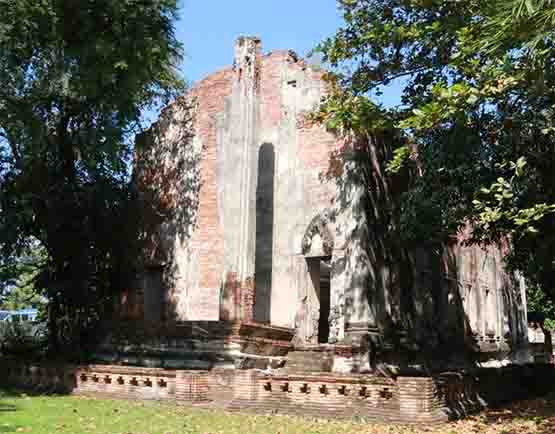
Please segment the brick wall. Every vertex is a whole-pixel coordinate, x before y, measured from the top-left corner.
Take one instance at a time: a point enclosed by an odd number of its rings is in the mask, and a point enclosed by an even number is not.
[[[437,399],[437,389],[432,377],[399,377],[397,380],[399,391],[399,413],[401,420],[411,420],[417,423],[431,423],[440,422],[448,420],[449,415],[444,411]]]
[[[93,366],[79,367],[75,372],[76,386],[72,392],[76,394],[93,395],[104,395],[112,397],[127,399],[162,400],[175,399],[178,388],[177,372],[158,369],[112,366]]]
[[[247,279],[242,288],[241,295],[241,304],[242,310],[240,319],[244,321],[250,322],[254,321],[255,290],[255,285],[253,279]]]
[[[325,85],[322,80],[323,72],[310,67],[294,53],[284,50],[257,58],[253,99],[241,94],[240,63],[209,75],[194,86],[186,97],[194,108],[186,138],[178,135],[179,123],[172,122],[188,111],[170,106],[148,136],[155,165],[149,171],[161,185],[149,185],[155,192],[175,190],[175,185],[186,186],[188,182],[180,165],[176,164],[174,155],[156,152],[164,147],[164,142],[174,142],[174,152],[193,155],[199,143],[203,146],[194,165],[196,174],[193,191],[195,200],[191,203],[172,195],[175,200],[167,200],[167,207],[180,214],[194,208],[194,221],[184,231],[184,223],[176,219],[173,230],[157,227],[152,256],[156,265],[165,267],[163,283],[167,318],[181,320],[252,320],[254,315],[254,255],[249,240],[257,235],[251,208],[256,200],[252,193],[257,186],[256,167],[248,160],[257,161],[260,146],[267,144],[273,147],[276,172],[272,214],[274,231],[267,250],[274,253],[270,272],[273,290],[267,289],[263,294],[267,301],[263,320],[286,326],[291,324],[297,307],[290,300],[297,295],[297,284],[289,274],[291,258],[300,252],[300,241],[291,239],[300,237],[312,218],[331,205],[336,192],[333,183],[322,183],[318,176],[328,168],[330,155],[337,146],[337,139],[322,127],[303,127],[299,121],[305,111],[311,110],[325,92]],[[249,151],[243,155],[235,155],[235,143],[251,141]],[[241,256],[241,269],[237,268],[235,256]],[[245,173],[246,178],[234,176],[234,172]],[[149,178],[139,170],[138,179]],[[234,231],[244,231],[241,236],[235,236]],[[245,214],[245,218],[237,219],[238,214]]]
[[[223,285],[223,301],[219,307],[219,314],[220,320],[227,321],[243,321],[252,322],[254,319],[254,313],[255,293],[254,282],[252,278],[248,278],[245,282],[238,281],[236,273],[227,273],[225,281]]]
[[[209,379],[210,375],[209,372],[187,371],[179,371],[176,373],[175,394],[175,400],[180,401],[199,402],[208,400],[209,384]]]
[[[198,114],[195,127],[196,133],[201,139],[204,148],[201,163],[201,185],[199,201],[199,213],[197,223],[197,230],[193,236],[191,244],[191,250],[196,252],[199,262],[199,291],[198,300],[194,301],[195,314],[193,319],[219,319],[220,288],[223,269],[224,234],[220,216],[218,214],[218,188],[217,183],[218,169],[217,162],[218,156],[217,127],[216,123],[218,115],[224,111],[225,100],[232,92],[233,68],[227,68],[204,79],[194,88],[193,95],[198,102]]]
[[[238,374],[236,378],[234,399],[229,408],[233,410],[249,409],[261,412],[275,412],[308,416],[333,418],[366,417],[388,420],[399,420],[399,399],[398,388],[394,380],[382,378],[374,379],[351,377],[315,375],[290,375],[278,376],[266,375],[251,371],[246,371]]]
[[[188,371],[101,365],[74,366],[66,365],[35,365],[11,359],[2,359],[0,366],[5,375],[0,380],[3,384],[41,391],[106,396],[125,399],[168,400],[179,402],[201,402],[212,401],[215,405],[229,410],[292,414],[329,418],[344,418],[361,417],[392,422],[433,424],[464,416],[485,406],[545,393],[555,379],[555,369],[551,366],[521,366],[499,369],[485,369],[470,373],[447,373],[431,377],[406,377],[390,378],[365,376],[270,374],[254,370],[234,370]]]
[[[106,352],[113,356],[120,356],[138,353],[148,356],[149,351],[162,356],[165,354],[183,357],[193,349],[199,350],[203,348],[215,348],[215,344],[220,344],[222,351],[225,344],[236,344],[244,354],[274,356],[285,356],[292,346],[291,341],[294,333],[292,329],[284,328],[247,321],[243,322],[233,321],[192,321],[180,323],[153,323],[115,322],[105,325],[112,332],[99,348],[99,352]]]

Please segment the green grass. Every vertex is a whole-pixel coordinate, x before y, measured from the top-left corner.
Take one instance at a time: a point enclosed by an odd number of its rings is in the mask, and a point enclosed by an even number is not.
[[[66,434],[84,433],[95,434],[154,434],[223,433],[258,434],[279,433],[283,434],[304,433],[334,433],[360,429],[360,425],[342,422],[326,423],[314,420],[286,417],[231,414],[225,412],[191,407],[180,406],[168,403],[129,401],[120,401],[64,396],[28,396],[24,394],[9,393],[3,392],[0,399],[0,433],[26,433],[45,434],[49,433]]]
[[[503,409],[492,410],[466,420],[433,427],[416,427],[308,419],[282,416],[270,416],[228,413],[224,411],[174,405],[170,403],[122,401],[66,396],[29,396],[22,393],[0,391],[0,433],[69,434],[267,434],[462,434],[555,434],[555,403],[553,399],[528,401],[514,404]]]

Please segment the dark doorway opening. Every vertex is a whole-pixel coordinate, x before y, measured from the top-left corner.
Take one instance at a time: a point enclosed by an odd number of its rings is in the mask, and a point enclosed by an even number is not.
[[[255,295],[254,320],[262,322],[270,322],[273,258],[273,236],[274,214],[274,184],[275,158],[274,145],[265,142],[260,148],[258,158],[258,171],[256,197],[256,225],[255,256]]]
[[[320,307],[320,312],[318,338],[319,343],[328,343],[330,331],[330,321],[329,323],[330,312],[331,284],[330,286],[331,272],[331,258],[326,258],[321,260],[320,261],[320,289],[319,293]]]
[[[308,267],[314,289],[319,303],[318,334],[318,343],[323,344],[329,342],[330,328],[330,324],[329,320],[331,307],[330,298],[331,300],[331,257],[316,257],[312,258],[307,258]]]
[[[159,322],[164,318],[165,298],[163,280],[163,267],[147,267],[143,275],[144,282],[143,286],[144,296],[144,317],[147,322]]]

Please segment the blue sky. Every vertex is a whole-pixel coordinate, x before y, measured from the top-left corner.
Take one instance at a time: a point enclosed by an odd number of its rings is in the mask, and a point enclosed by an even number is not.
[[[320,42],[327,37],[332,36],[342,23],[342,16],[337,7],[336,0],[181,0],[180,19],[176,26],[176,36],[183,43],[186,55],[181,68],[184,78],[189,82],[194,82],[219,69],[232,64],[235,39],[241,35],[253,35],[261,38],[264,52],[280,49],[291,49],[304,57]],[[385,89],[383,95],[376,99],[388,107],[399,103],[400,87],[397,82]],[[157,118],[157,112],[147,110],[144,114],[144,126],[148,125]]]
[[[183,74],[188,81],[195,82],[210,73],[232,63],[234,42],[239,35],[255,35],[261,38],[265,52],[277,49],[291,49],[304,56],[326,37],[331,36],[342,23],[342,17],[335,0],[181,0],[181,18],[177,26],[177,37],[184,44],[186,55],[182,68]],[[398,103],[400,86],[395,84],[384,90],[384,95],[378,99],[388,106]]]
[[[261,38],[265,52],[277,49],[292,49],[302,56],[306,55],[316,44],[326,37],[332,35],[341,23],[341,16],[336,6],[336,0],[181,0],[181,19],[177,27],[177,37],[184,44],[187,56],[183,65],[183,73],[188,80],[195,81],[213,71],[232,63],[234,42],[239,35],[255,35]]]

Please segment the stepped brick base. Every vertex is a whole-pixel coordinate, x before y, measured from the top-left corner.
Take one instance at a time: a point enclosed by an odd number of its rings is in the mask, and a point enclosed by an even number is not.
[[[546,387],[555,380],[554,368],[550,366],[518,367],[479,370],[473,374],[451,373],[426,377],[403,377],[391,378],[357,375],[341,375],[326,373],[272,374],[255,370],[227,370],[193,371],[102,365],[74,366],[34,365],[11,359],[0,360],[3,384],[40,391],[104,396],[113,398],[151,400],[168,400],[187,403],[209,403],[213,406],[228,410],[291,414],[329,418],[362,418],[390,422],[431,424],[465,416],[490,404],[523,398],[546,391]]]
[[[123,365],[180,370],[209,370],[227,368],[259,368],[264,369],[274,364],[278,364],[292,347],[293,330],[254,322],[212,321],[189,321],[175,324],[165,324],[133,322],[121,322],[105,325],[110,331],[93,356],[94,361],[102,364]]]

